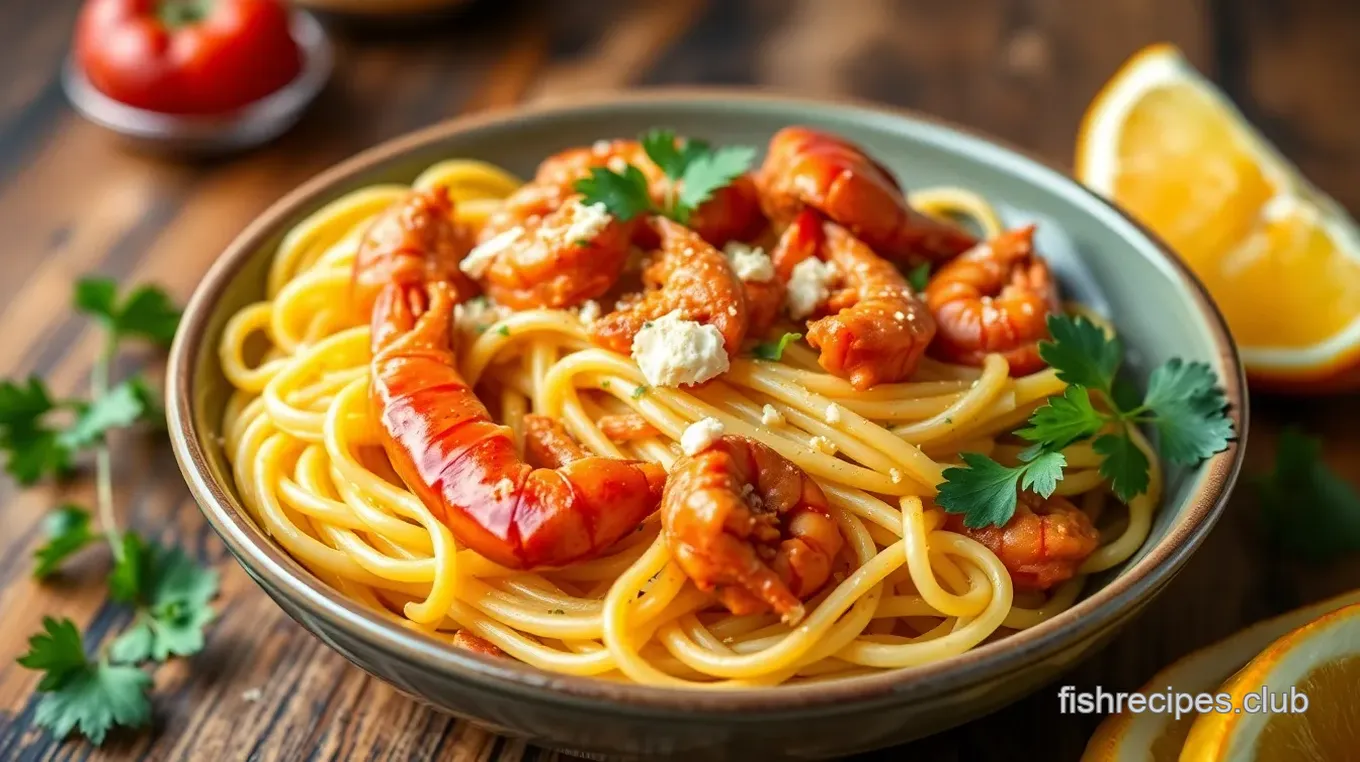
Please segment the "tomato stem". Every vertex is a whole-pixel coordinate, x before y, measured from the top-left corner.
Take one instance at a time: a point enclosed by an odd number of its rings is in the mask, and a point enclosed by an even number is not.
[[[215,0],[161,0],[157,9],[157,15],[166,26],[172,29],[194,25],[204,20],[210,13]]]

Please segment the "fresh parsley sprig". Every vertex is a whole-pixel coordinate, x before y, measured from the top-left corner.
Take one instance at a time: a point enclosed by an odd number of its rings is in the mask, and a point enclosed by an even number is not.
[[[1051,339],[1040,343],[1039,354],[1068,386],[1062,395],[1052,397],[1029,417],[1028,426],[1015,433],[1034,444],[1022,454],[1020,466],[1006,467],[978,453],[963,454],[964,466],[946,469],[936,502],[948,512],[964,514],[966,526],[1004,525],[1013,515],[1016,503],[1015,488],[1030,489],[1045,498],[1052,494],[1066,462],[1048,459],[1073,443],[1093,439],[1092,448],[1101,458],[1099,471],[1120,499],[1127,501],[1148,489],[1150,462],[1131,434],[1134,426],[1149,426],[1158,434],[1159,453],[1173,464],[1192,465],[1226,448],[1234,436],[1232,421],[1226,414],[1226,398],[1208,364],[1171,359],[1151,373],[1147,393],[1141,398],[1117,377],[1123,355],[1121,343],[1088,320],[1058,315],[1047,320]],[[1039,477],[1024,481],[1038,467]]]
[[[755,357],[770,361],[780,361],[785,350],[789,345],[803,338],[803,333],[785,332],[778,340],[759,343],[753,347],[752,352]]]
[[[645,213],[655,213],[684,224],[696,210],[718,190],[729,185],[749,169],[756,155],[754,147],[731,146],[714,149],[702,140],[677,138],[672,130],[654,129],[642,134],[640,142],[649,159],[661,170],[668,180],[662,202],[658,204],[652,198],[646,177],[638,167],[627,163],[620,172],[604,167],[592,168],[590,177],[578,181],[574,186],[586,205],[603,204],[614,217],[625,221]]]
[[[214,615],[209,603],[219,589],[217,572],[202,568],[177,549],[168,549],[118,527],[113,505],[111,459],[107,433],[139,423],[163,421],[161,409],[144,377],[135,375],[114,386],[111,377],[112,362],[123,341],[141,338],[161,347],[170,344],[180,315],[164,292],[154,287],[138,287],[121,298],[113,280],[87,278],[75,286],[75,308],[95,318],[104,327],[104,347],[91,374],[91,399],[56,400],[40,379],[0,382],[0,451],[6,455],[6,468],[23,484],[68,473],[77,455],[91,450],[95,453],[96,514],[69,503],[55,510],[46,520],[47,540],[35,553],[34,576],[41,580],[53,575],[65,561],[96,542],[107,542],[114,561],[107,578],[110,597],[135,609],[134,623],[96,658],[87,657],[79,629],[68,619],[44,619],[44,630],[30,639],[30,651],[18,659],[21,665],[43,673],[35,721],[61,737],[77,730],[98,745],[113,726],[140,726],[149,721],[151,675],[136,665],[194,653],[203,647],[205,627]]]

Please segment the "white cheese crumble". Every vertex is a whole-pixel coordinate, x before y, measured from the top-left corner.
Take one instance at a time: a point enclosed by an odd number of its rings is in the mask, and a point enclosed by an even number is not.
[[[241,696],[242,700],[248,703],[254,703],[260,701],[263,695],[263,690],[257,687],[248,689],[242,692]]]
[[[578,315],[579,320],[584,324],[588,325],[599,319],[602,313],[601,305],[596,300],[588,300],[579,308]]]
[[[736,241],[731,241],[724,247],[724,251],[730,262],[734,272],[740,280],[750,282],[767,282],[773,279],[775,274],[771,258],[759,247],[753,247],[747,244]]]
[[[813,257],[805,260],[794,267],[787,285],[786,304],[790,317],[794,319],[802,319],[813,313],[830,295],[829,285],[836,275],[835,266]]]
[[[723,436],[724,430],[723,424],[715,418],[706,417],[688,426],[682,434],[680,442],[682,450],[686,456],[693,456],[703,451],[715,443]]]
[[[480,279],[496,258],[522,237],[526,233],[522,227],[516,226],[493,237],[473,248],[459,264],[459,269],[474,279]]]
[[[892,483],[897,484],[902,482],[904,478],[902,472],[896,468],[889,468],[889,476]]]
[[[813,450],[826,455],[835,455],[837,451],[837,447],[830,439],[820,436],[814,436],[809,441],[809,445]]]
[[[824,418],[827,423],[833,425],[839,424],[842,420],[841,409],[836,403],[831,403],[826,407]]]
[[[485,332],[488,328],[511,314],[510,310],[484,296],[480,296],[455,306],[454,311],[454,326],[461,334],[478,335]]]
[[[772,404],[764,404],[760,421],[767,426],[781,426],[786,422],[783,416]]]
[[[609,225],[613,218],[608,212],[607,207],[602,202],[586,206],[574,200],[568,203],[574,206],[571,217],[572,221],[565,234],[566,240],[572,242],[592,239],[598,235]]]
[[[631,354],[649,384],[658,387],[672,387],[703,382],[728,371],[729,361],[722,335],[715,327],[683,319],[678,309],[645,325],[632,340]]]

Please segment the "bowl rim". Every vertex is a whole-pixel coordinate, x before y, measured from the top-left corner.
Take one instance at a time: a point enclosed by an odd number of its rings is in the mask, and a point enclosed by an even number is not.
[[[233,555],[271,596],[283,595],[306,612],[390,657],[492,690],[561,704],[594,706],[636,715],[683,713],[693,717],[814,710],[846,713],[874,702],[903,702],[973,688],[1050,657],[1068,645],[1091,640],[1128,619],[1175,575],[1219,519],[1242,467],[1249,419],[1245,374],[1223,316],[1191,269],[1157,236],[1133,218],[1050,163],[991,135],[908,109],[850,98],[818,99],[753,88],[681,86],[596,94],[461,116],[380,143],[332,166],[279,199],[237,235],[206,273],[190,299],[171,350],[167,371],[167,412],[174,453],[194,499]],[[1205,461],[1197,489],[1187,497],[1188,511],[1144,556],[1100,589],[1043,623],[939,662],[826,682],[724,691],[649,686],[553,673],[510,659],[488,657],[462,650],[377,615],[324,584],[252,523],[228,486],[213,481],[201,438],[212,433],[196,429],[192,392],[193,372],[218,300],[261,244],[301,210],[326,200],[334,188],[373,166],[470,131],[501,126],[523,120],[560,117],[618,106],[678,106],[750,100],[795,111],[834,108],[860,115],[922,123],[986,143],[1056,177],[1052,180],[1092,199],[1143,236],[1144,249],[1156,250],[1190,295],[1225,370],[1222,381],[1238,437],[1227,449]]]

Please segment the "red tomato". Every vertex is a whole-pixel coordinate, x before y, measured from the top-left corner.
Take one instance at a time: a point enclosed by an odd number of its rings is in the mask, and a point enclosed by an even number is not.
[[[302,53],[289,31],[289,12],[278,0],[87,0],[77,24],[75,46],[77,61],[94,87],[106,95],[125,104],[154,111],[179,114],[217,114],[237,109],[276,91],[294,79],[302,68]]]

